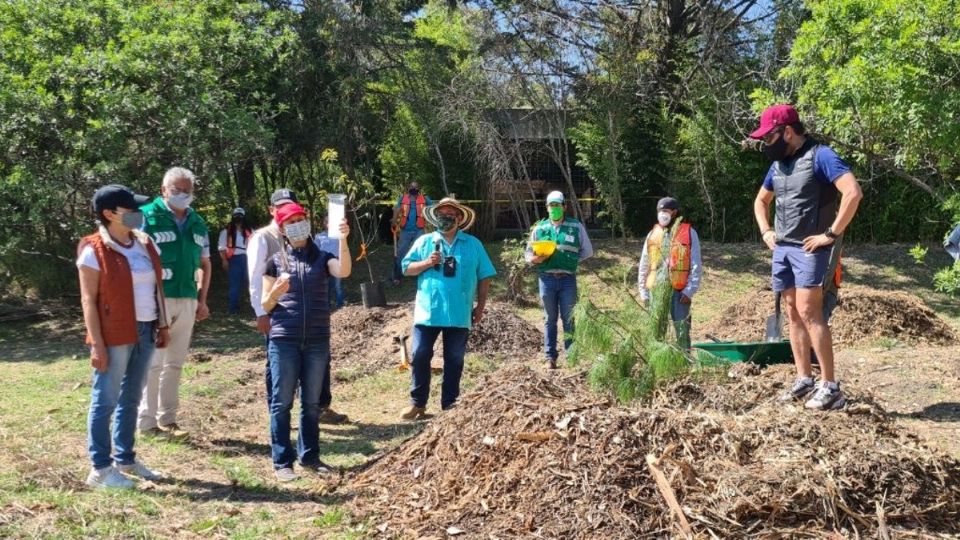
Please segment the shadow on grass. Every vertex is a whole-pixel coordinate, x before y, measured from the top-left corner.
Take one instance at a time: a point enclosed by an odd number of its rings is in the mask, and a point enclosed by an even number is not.
[[[341,426],[331,427],[321,424],[320,449],[323,454],[349,455],[356,454],[366,457],[376,454],[381,451],[382,444],[400,438],[405,439],[414,435],[422,429],[422,423],[372,424],[355,422]],[[230,438],[218,438],[199,443],[188,440],[182,441],[198,450],[221,452],[230,457],[245,456],[269,459],[271,452],[270,445],[247,440],[241,440]],[[297,432],[294,428],[290,437],[295,441]]]
[[[198,479],[185,479],[176,481],[172,490],[163,490],[162,495],[174,495],[195,502],[219,501],[293,503],[311,502],[327,505],[339,505],[351,500],[352,496],[331,492],[336,486],[328,487],[311,485],[301,489],[291,486],[289,488],[272,485],[272,478],[257,486],[242,486],[233,482],[220,482]],[[335,483],[343,480],[342,476],[332,475],[324,476],[314,475],[301,471],[302,478],[309,480],[314,478],[320,481]]]

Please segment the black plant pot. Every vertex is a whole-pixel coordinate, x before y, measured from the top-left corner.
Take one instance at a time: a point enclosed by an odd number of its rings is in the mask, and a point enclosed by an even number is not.
[[[386,307],[386,302],[384,289],[382,280],[375,282],[367,282],[361,283],[361,294],[364,307],[368,309],[374,307]]]

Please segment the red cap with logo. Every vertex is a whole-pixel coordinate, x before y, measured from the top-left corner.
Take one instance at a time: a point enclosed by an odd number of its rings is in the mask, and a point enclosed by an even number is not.
[[[780,126],[792,124],[799,122],[799,116],[795,108],[788,104],[779,104],[768,107],[761,114],[759,128],[752,132],[749,136],[754,139],[762,139],[774,129]]]
[[[284,222],[297,215],[306,215],[306,211],[302,206],[297,203],[288,203],[276,209],[275,216],[275,221],[278,225],[282,225]]]

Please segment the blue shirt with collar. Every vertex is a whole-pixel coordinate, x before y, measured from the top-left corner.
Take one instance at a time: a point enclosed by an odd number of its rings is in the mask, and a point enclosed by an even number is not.
[[[414,320],[415,325],[442,327],[472,328],[472,313],[479,281],[496,276],[496,271],[482,243],[476,237],[459,230],[452,243],[448,243],[441,233],[435,232],[419,237],[401,262],[401,268],[405,273],[410,264],[429,259],[439,241],[442,258],[453,256],[456,261],[456,274],[451,277],[444,277],[442,269],[430,268],[418,275]]]

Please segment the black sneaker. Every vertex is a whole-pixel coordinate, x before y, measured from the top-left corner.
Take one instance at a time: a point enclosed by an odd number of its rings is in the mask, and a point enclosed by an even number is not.
[[[786,391],[778,397],[778,401],[783,403],[797,400],[801,400],[817,389],[813,378],[797,378],[790,389]]]
[[[548,364],[550,369],[557,369],[557,359],[555,358],[551,358],[549,359],[548,360]]]
[[[816,410],[833,410],[840,409],[845,405],[846,401],[845,397],[839,387],[840,386],[833,387],[823,382],[812,398],[805,403],[805,408]]]

